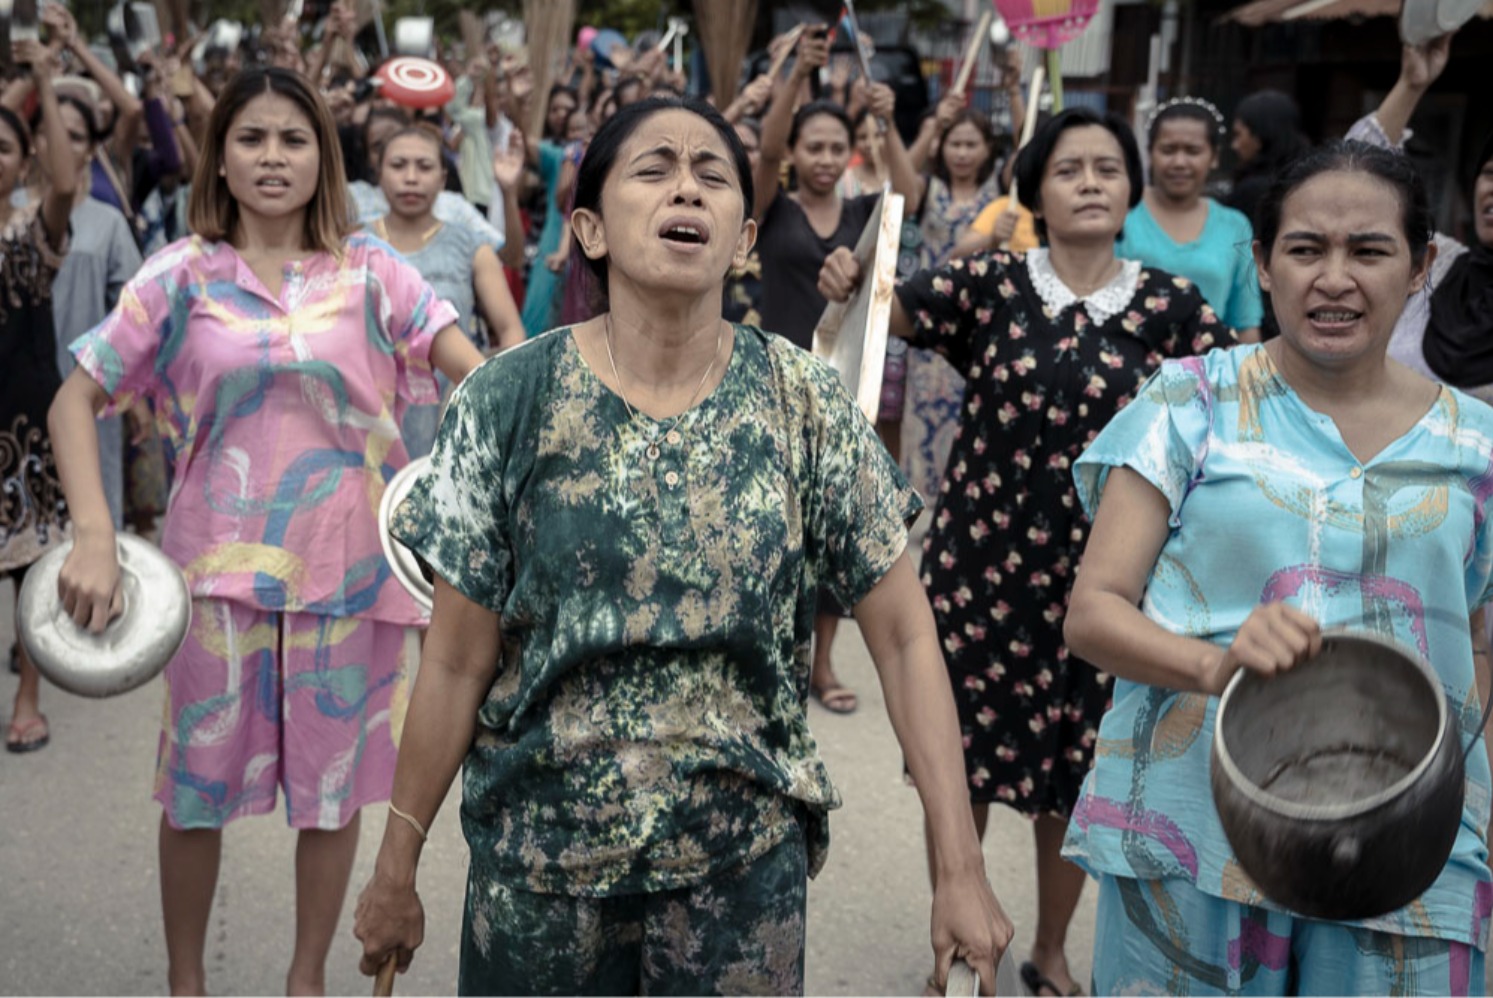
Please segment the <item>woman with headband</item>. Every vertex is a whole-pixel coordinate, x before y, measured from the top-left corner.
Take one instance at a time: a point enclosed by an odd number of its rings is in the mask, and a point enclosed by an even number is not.
[[[1117,255],[1191,279],[1224,323],[1237,330],[1240,341],[1257,341],[1264,311],[1250,248],[1253,236],[1251,224],[1245,215],[1204,195],[1210,172],[1217,167],[1220,142],[1225,131],[1225,119],[1218,109],[1205,100],[1185,97],[1164,102],[1150,117],[1147,126],[1150,180],[1140,204],[1130,211],[1116,249]]]

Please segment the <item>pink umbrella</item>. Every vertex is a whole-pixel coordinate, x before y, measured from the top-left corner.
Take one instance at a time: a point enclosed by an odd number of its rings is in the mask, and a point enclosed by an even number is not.
[[[993,0],[995,6],[1013,35],[1031,46],[1047,51],[1047,71],[1050,78],[1054,111],[1059,111],[1063,106],[1059,48],[1082,33],[1099,6],[1099,0]],[[1040,77],[1034,77],[1032,92],[1028,105],[1031,113],[1035,115],[1040,87]]]
[[[1055,49],[1077,37],[1086,27],[1099,5],[1099,0],[994,0],[994,4],[1014,36],[1031,46],[1049,50]]]

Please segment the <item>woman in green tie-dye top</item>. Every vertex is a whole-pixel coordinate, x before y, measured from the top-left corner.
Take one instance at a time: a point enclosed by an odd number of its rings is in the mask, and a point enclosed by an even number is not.
[[[487,362],[454,395],[427,472],[397,515],[396,532],[436,573],[435,612],[404,731],[389,824],[356,924],[369,974],[391,957],[406,965],[424,930],[413,882],[422,839],[459,767],[464,766],[462,821],[471,852],[459,985],[463,993],[801,993],[806,887],[826,857],[828,811],[839,804],[805,716],[816,590],[823,585],[854,609],[883,680],[890,715],[925,803],[941,864],[931,931],[941,974],[957,951],[989,979],[1012,930],[987,882],[963,785],[958,728],[928,607],[906,553],[906,525],[922,506],[833,372],[784,338],[721,320],[722,281],[752,246],[751,181],[744,150],[730,127],[707,105],[664,98],[624,108],[598,132],[579,171],[572,223],[577,247],[606,302],[598,319],[550,332]]]

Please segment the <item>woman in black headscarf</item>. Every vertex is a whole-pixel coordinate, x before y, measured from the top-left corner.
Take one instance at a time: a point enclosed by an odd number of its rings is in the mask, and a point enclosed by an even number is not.
[[[1307,149],[1310,145],[1300,131],[1300,112],[1293,99],[1280,91],[1264,90],[1245,97],[1236,109],[1232,127],[1231,147],[1239,159],[1231,192],[1226,201],[1227,205],[1244,213],[1253,223],[1256,206],[1270,186],[1279,170]]]
[[[1487,135],[1472,163],[1472,177],[1468,190],[1473,210],[1471,245],[1465,245],[1442,233],[1435,237],[1436,256],[1426,288],[1409,299],[1392,336],[1388,352],[1393,359],[1433,379],[1457,387],[1493,404],[1493,134]],[[1377,111],[1354,124],[1347,137],[1401,150],[1411,131],[1406,126],[1422,96],[1440,75],[1449,57],[1450,34],[1421,46],[1404,46],[1400,77]]]

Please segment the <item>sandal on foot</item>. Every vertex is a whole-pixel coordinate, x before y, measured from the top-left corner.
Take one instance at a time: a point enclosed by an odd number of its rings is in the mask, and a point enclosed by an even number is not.
[[[858,696],[853,690],[837,682],[822,685],[811,684],[810,690],[813,697],[825,709],[836,714],[847,715],[853,713],[858,708]]]
[[[47,720],[43,714],[24,721],[14,721],[10,724],[6,738],[6,751],[17,754],[33,752],[43,748],[49,743],[49,730]],[[40,736],[35,735],[39,728]]]
[[[1062,991],[1052,980],[1043,975],[1038,967],[1032,962],[1028,961],[1021,964],[1019,971],[1020,977],[1029,994],[1039,997],[1045,993],[1058,998],[1073,998],[1083,994],[1081,986],[1076,984],[1067,992]]]

